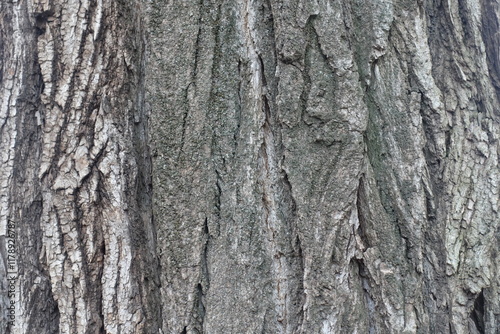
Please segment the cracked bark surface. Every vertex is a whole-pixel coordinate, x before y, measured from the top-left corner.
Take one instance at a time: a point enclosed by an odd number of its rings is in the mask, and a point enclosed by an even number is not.
[[[122,333],[155,332],[161,322],[158,289],[159,284],[154,232],[151,213],[151,166],[147,142],[147,121],[144,106],[144,50],[143,18],[140,2],[128,1],[4,1],[1,5],[2,56],[1,152],[2,156],[1,235],[5,239],[7,221],[15,222],[17,232],[18,274],[15,290],[16,313],[14,326],[2,317],[0,333]],[[7,304],[2,303],[2,316]]]
[[[281,0],[91,1],[21,0],[0,2],[0,157],[0,246],[7,250],[9,221],[17,227],[16,326],[0,326],[0,333],[442,333],[500,333],[499,199],[500,57],[498,50],[500,5],[494,0],[373,0]],[[0,252],[0,324],[8,323],[8,257]]]
[[[183,5],[153,1],[150,11],[151,54],[147,87],[151,104],[155,201],[154,208],[161,253],[164,311],[163,333],[497,333],[499,325],[498,218],[498,137],[499,133],[498,68],[498,3],[491,1],[246,1],[239,2],[221,1],[187,1]]]

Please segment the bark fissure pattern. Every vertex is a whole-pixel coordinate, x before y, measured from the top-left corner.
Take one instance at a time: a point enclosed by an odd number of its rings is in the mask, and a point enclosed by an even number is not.
[[[417,333],[496,333],[500,327],[499,204],[500,57],[498,53],[500,4],[489,0],[414,1],[398,0],[261,0],[227,1],[203,0],[170,1],[154,0],[22,0],[0,2],[0,324],[7,323],[8,222],[15,222],[17,237],[16,326],[0,327],[0,334],[7,333]]]

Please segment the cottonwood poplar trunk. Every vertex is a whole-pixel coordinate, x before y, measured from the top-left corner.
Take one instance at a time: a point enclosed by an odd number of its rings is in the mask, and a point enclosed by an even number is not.
[[[500,333],[500,190],[500,3],[494,0],[184,0],[12,0],[0,2],[0,292],[0,333],[185,333],[301,333]]]

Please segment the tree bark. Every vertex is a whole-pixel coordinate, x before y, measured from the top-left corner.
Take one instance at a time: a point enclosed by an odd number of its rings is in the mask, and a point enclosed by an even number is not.
[[[158,271],[151,211],[151,167],[148,147],[147,120],[144,107],[144,19],[140,1],[3,1],[1,5],[2,21],[2,75],[1,144],[2,162],[1,233],[4,240],[8,223],[14,226],[16,246],[17,275],[10,300],[15,306],[12,322],[2,321],[1,333],[124,333],[157,332],[161,322]]]
[[[152,106],[152,134],[155,156],[153,160],[154,213],[158,229],[164,311],[163,332],[174,333],[496,333],[500,327],[498,259],[498,133],[499,129],[498,74],[498,4],[490,1],[415,2],[385,1],[189,1],[182,4],[153,1],[150,24],[151,50],[147,89]]]
[[[499,192],[500,71],[499,34],[500,5],[494,0],[372,0],[316,0],[174,1],[108,0],[92,1],[20,0],[0,3],[1,165],[0,220],[0,277],[1,333],[406,333],[500,333]]]

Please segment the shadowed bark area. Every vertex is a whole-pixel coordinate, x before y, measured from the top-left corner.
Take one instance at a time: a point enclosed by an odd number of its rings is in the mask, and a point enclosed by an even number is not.
[[[159,0],[23,0],[0,2],[0,318],[0,333],[150,333],[154,334],[235,333],[399,333],[497,333],[500,326],[499,205],[499,133],[500,127],[499,4],[492,0],[334,0],[187,0],[183,1]]]

